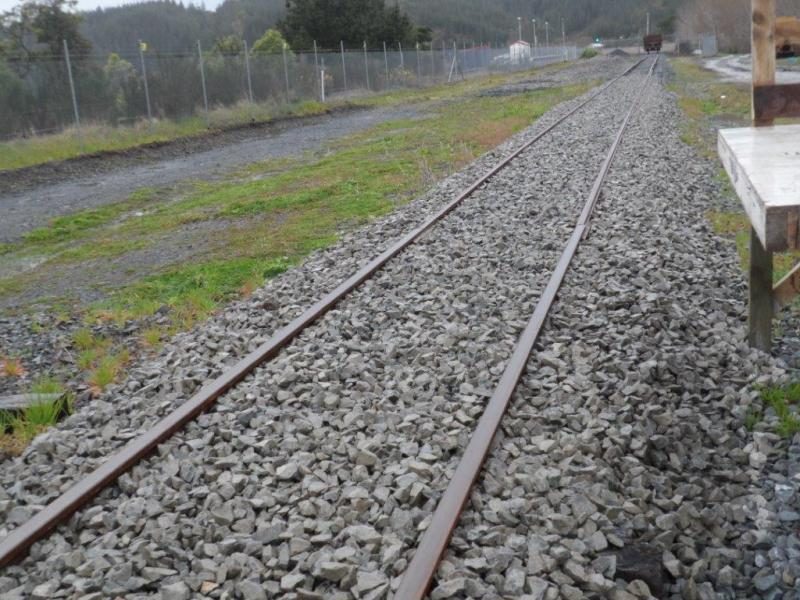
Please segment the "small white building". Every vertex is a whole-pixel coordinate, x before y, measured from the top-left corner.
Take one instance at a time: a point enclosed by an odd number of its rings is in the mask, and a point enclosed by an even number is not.
[[[520,40],[511,44],[509,48],[509,57],[511,63],[516,64],[529,61],[531,57],[531,49],[530,44],[522,40]]]

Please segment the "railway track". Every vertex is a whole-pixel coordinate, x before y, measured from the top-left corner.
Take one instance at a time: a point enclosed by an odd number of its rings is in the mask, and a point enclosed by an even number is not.
[[[523,154],[561,125],[565,125],[586,106],[600,97],[648,59],[643,59],[587,97],[555,122],[522,145],[420,225],[371,261],[219,378],[206,386],[145,434],[134,439],[99,468],[70,488],[0,542],[0,565],[6,566],[23,557],[35,542],[43,538],[77,511],[91,503],[92,499],[154,450],[206,411],[226,393],[243,383],[257,368],[275,357],[347,296],[374,277],[391,261],[428,234],[459,206],[479,192],[486,194],[496,176]],[[605,177],[631,116],[637,107],[636,93],[617,130],[611,146],[590,189],[585,204],[577,206],[580,213],[556,268],[548,280],[544,276],[533,314],[483,415],[465,453],[401,582],[397,598],[421,598],[427,592],[440,556],[443,552],[487,452],[503,413],[578,245],[588,231],[591,216]],[[554,218],[543,210],[534,220],[539,227],[566,230],[563,213]],[[365,446],[359,454],[361,461],[372,462],[374,453]],[[643,86],[647,85],[657,61],[652,59]],[[543,263],[557,255],[552,250],[543,257]],[[284,471],[275,474],[279,480],[290,474]]]

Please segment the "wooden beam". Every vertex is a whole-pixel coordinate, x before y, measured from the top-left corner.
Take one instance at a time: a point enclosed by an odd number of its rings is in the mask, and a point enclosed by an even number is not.
[[[59,401],[64,395],[63,393],[56,393],[36,394],[32,393],[30,394],[23,394],[6,396],[0,397],[0,410],[7,411],[19,411],[31,406],[42,403],[51,403]]]
[[[796,296],[800,295],[800,264],[798,264],[773,287],[773,294],[774,306],[776,310],[781,308],[791,303]]]
[[[775,0],[752,0],[752,26],[751,41],[752,51],[753,107],[752,116],[754,125],[759,126],[771,125],[773,121],[767,118],[758,119],[756,112],[756,89],[765,86],[771,86],[775,84],[776,55],[775,48]]]
[[[782,85],[764,85],[753,88],[753,113],[755,121],[764,123],[771,122],[778,118],[795,118],[800,117],[800,84],[786,84]]]
[[[772,274],[773,270],[772,253],[765,250],[755,231],[751,227],[750,246],[749,310],[749,340],[750,346],[769,353],[771,349],[771,340],[772,318],[774,313],[772,293]]]

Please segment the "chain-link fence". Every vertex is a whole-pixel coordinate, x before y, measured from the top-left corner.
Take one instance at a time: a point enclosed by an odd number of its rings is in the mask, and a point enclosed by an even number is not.
[[[444,44],[437,48],[411,48],[395,47],[325,50],[263,54],[248,52],[230,54],[200,49],[193,52],[170,54],[142,48],[125,55],[94,56],[71,56],[66,45],[64,55],[38,56],[33,59],[0,61],[0,127],[0,137],[9,138],[57,132],[67,127],[98,123],[122,126],[153,119],[176,120],[243,103],[280,105],[307,100],[321,101],[395,89],[428,86],[461,79],[485,72],[518,70],[577,58],[578,50],[573,46],[536,47],[523,54],[510,55],[509,49],[484,46],[468,47]]]

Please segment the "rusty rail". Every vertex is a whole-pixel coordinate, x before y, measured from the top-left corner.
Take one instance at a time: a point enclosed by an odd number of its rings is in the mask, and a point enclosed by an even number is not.
[[[578,247],[588,228],[591,215],[600,194],[601,188],[628,124],[639,103],[641,93],[633,102],[618,132],[589,194],[583,210],[527,326],[521,335],[499,383],[487,405],[451,480],[440,501],[395,595],[397,600],[420,600],[425,597],[432,582],[436,569],[453,533],[474,484],[482,468],[497,430],[524,370],[533,347],[541,331],[554,300]],[[642,93],[647,85],[658,61],[657,56],[652,64],[642,87]]]
[[[133,439],[96,469],[80,480],[27,521],[0,540],[0,567],[6,566],[26,555],[31,545],[42,538],[82,507],[134,465],[147,456],[161,443],[179,431],[189,422],[212,406],[220,396],[240,382],[258,366],[273,358],[305,329],[329,311],[333,306],[436,224],[518,156],[602,93],[614,83],[631,72],[646,59],[642,59],[602,86],[593,94],[504,159],[419,226],[401,238],[276,333],[270,339],[215,380],[207,385],[143,434]]]

